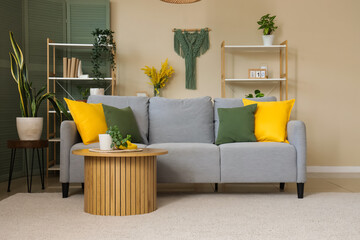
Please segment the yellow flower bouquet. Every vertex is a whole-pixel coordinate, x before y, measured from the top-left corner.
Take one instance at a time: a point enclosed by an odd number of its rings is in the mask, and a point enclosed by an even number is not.
[[[160,89],[166,86],[166,84],[171,77],[174,72],[174,71],[173,67],[168,65],[168,58],[164,63],[162,63],[161,68],[159,72],[154,67],[150,68],[149,66],[145,66],[145,67],[140,69],[144,71],[144,72],[150,79],[150,80],[149,84],[154,86],[154,96],[159,96],[160,94]]]

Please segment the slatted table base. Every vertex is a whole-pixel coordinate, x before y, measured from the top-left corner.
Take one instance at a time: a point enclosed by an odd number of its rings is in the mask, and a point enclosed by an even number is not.
[[[156,210],[157,189],[156,186],[157,181],[156,176],[156,156],[132,157],[100,157],[86,156],[84,172],[85,179],[84,208],[85,212],[92,214],[99,215],[122,216],[149,213]]]

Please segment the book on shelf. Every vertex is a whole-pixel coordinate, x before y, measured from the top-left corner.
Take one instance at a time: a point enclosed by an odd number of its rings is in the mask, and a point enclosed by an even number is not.
[[[79,59],[76,58],[75,61],[75,68],[74,77],[78,77],[78,71],[79,63]]]
[[[71,60],[69,57],[67,60],[67,77],[70,77],[70,72]]]
[[[67,59],[65,56],[63,59],[63,76],[64,78],[67,77]]]
[[[78,78],[81,67],[81,61],[75,57],[69,58],[64,57],[63,60],[63,77],[66,78]]]

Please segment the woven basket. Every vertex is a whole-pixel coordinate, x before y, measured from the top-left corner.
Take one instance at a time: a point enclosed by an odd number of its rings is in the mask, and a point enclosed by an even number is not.
[[[169,3],[180,4],[187,4],[197,2],[201,0],[161,0],[161,1]]]

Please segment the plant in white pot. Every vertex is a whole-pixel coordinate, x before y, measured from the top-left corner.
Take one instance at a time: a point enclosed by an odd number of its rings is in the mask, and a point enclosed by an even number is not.
[[[104,84],[101,84],[101,80],[104,80],[104,75],[101,71],[101,67],[104,65],[103,62],[107,57],[110,62],[112,72],[116,69],[115,57],[116,49],[116,45],[113,34],[114,32],[109,29],[101,29],[97,28],[91,33],[94,37],[94,41],[92,50],[91,55],[91,60],[93,68],[92,71],[94,79],[97,81],[98,88],[90,88],[90,95],[104,95],[105,89],[103,88]]]
[[[273,42],[274,35],[271,34],[279,27],[275,26],[275,25],[274,21],[276,17],[274,14],[274,16],[270,16],[270,14],[265,14],[267,15],[262,16],[258,22],[256,23],[261,26],[257,29],[262,29],[263,31],[263,42],[265,46],[271,46]]]
[[[22,52],[14,37],[12,32],[9,32],[11,45],[13,52],[8,53],[10,54],[11,73],[13,78],[17,84],[20,100],[20,108],[22,117],[16,117],[16,123],[17,129],[20,140],[39,140],[41,136],[43,125],[43,118],[38,116],[38,111],[41,104],[45,99],[49,100],[58,114],[64,113],[65,118],[71,118],[70,114],[68,114],[64,106],[56,99],[54,93],[47,93],[43,94],[46,88],[44,85],[38,92],[32,87],[32,84],[29,80],[27,67],[24,61],[24,57]]]

